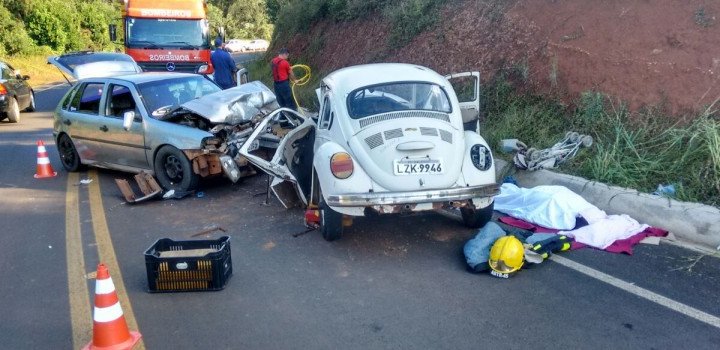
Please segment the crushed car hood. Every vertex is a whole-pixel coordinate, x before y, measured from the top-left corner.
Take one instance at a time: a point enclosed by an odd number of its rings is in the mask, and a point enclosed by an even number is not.
[[[270,89],[259,81],[254,81],[249,83],[211,94],[184,103],[179,107],[195,113],[205,118],[212,123],[217,124],[239,124],[250,121],[254,117],[259,114],[266,114],[280,107],[276,101],[276,97]]]

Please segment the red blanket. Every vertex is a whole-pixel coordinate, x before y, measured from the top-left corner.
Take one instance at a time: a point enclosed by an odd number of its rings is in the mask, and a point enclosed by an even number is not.
[[[633,247],[645,238],[650,236],[665,237],[668,235],[668,231],[659,228],[649,227],[643,231],[629,238],[615,241],[615,242],[603,250],[614,253],[624,253],[629,255],[633,254],[632,246]],[[499,217],[499,221],[508,225],[538,233],[556,233],[560,230],[542,227],[510,216]],[[573,250],[587,247],[587,245],[573,241],[571,249]]]

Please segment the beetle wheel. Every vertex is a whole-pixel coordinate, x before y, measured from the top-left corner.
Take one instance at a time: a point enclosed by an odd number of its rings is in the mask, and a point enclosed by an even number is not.
[[[487,206],[483,208],[474,208],[464,207],[460,208],[463,221],[466,227],[473,228],[479,228],[485,226],[492,218],[494,207],[494,201]]]

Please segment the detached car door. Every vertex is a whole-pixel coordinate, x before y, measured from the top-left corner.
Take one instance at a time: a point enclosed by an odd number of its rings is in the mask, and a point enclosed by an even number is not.
[[[262,120],[255,128],[253,132],[238,152],[251,163],[271,176],[270,189],[280,201],[286,209],[302,204],[306,204],[309,192],[312,171],[313,149],[315,137],[315,123],[311,118],[307,118],[293,111],[284,109],[274,111]],[[281,138],[276,150],[263,147],[263,136],[267,134],[272,134]]]
[[[464,72],[449,75],[444,77],[449,81],[456,93],[460,106],[464,127],[465,130],[478,131],[478,121],[480,117],[480,72]]]

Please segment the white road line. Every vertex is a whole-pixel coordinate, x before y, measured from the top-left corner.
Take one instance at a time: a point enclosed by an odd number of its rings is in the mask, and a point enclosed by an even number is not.
[[[648,290],[609,275],[558,255],[553,255],[550,259],[559,264],[616,287],[635,295],[705,323],[720,329],[720,318],[663,296]]]

